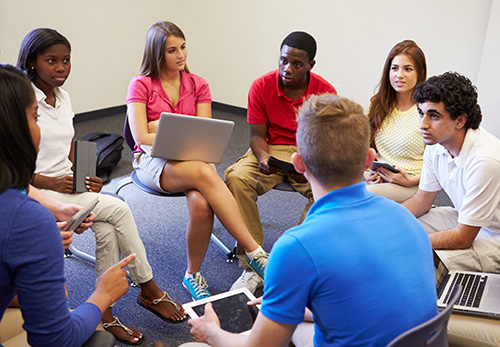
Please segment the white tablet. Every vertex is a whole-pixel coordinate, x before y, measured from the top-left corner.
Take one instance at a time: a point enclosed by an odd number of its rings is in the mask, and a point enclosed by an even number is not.
[[[182,306],[188,315],[192,318],[201,317],[205,311],[205,304],[209,302],[212,303],[213,309],[217,313],[222,329],[234,333],[242,333],[249,332],[258,315],[260,305],[254,306],[249,306],[247,302],[256,298],[246,287],[244,287],[195,301],[183,304]]]
[[[75,230],[89,215],[95,207],[97,205],[99,197],[98,198],[98,194],[95,199],[90,202],[89,204],[73,215],[66,225],[63,229],[64,231],[69,230]]]

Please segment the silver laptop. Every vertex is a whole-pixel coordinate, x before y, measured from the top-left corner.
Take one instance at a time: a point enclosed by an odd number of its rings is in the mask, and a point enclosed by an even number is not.
[[[456,284],[460,283],[463,287],[463,291],[454,307],[453,311],[457,312],[490,317],[500,318],[500,274],[465,271],[451,271],[450,272],[434,250],[434,260],[438,302],[437,304],[440,309],[446,307],[450,297],[451,293]]]
[[[234,122],[225,120],[191,116],[163,112],[161,115],[153,145],[151,149],[151,156],[163,158],[169,160],[179,160],[183,161],[194,160],[210,163],[220,163],[228,144],[234,126]],[[148,151],[148,149],[141,146],[144,150]]]

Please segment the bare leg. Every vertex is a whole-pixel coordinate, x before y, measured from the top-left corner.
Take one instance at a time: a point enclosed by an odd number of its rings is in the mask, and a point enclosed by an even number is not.
[[[150,307],[160,314],[164,317],[176,321],[185,319],[186,315],[184,311],[179,304],[180,311],[177,310],[174,305],[168,302],[163,301],[155,305]],[[151,279],[150,281],[140,284],[141,290],[141,296],[145,299],[149,300],[153,300],[161,298],[164,294],[162,290],[158,287],[156,283]]]
[[[243,220],[235,199],[223,181],[217,174],[208,164],[197,161],[185,161],[181,162],[173,161],[168,161],[165,166],[160,179],[161,187],[165,190],[171,192],[176,192],[192,190],[198,190],[205,198],[212,209],[228,232],[242,245],[246,252],[251,252],[257,249],[259,245],[253,238],[249,232]]]
[[[121,327],[114,326],[104,329],[111,333],[116,337],[124,341],[128,341],[130,343],[134,343],[138,341],[143,335],[136,329],[132,327],[128,326],[126,327],[132,331],[132,335],[130,335]],[[102,314],[102,323],[109,323],[113,322],[115,318],[113,316],[111,306]]]
[[[214,222],[214,214],[208,202],[200,192],[196,190],[190,190],[186,192],[189,214],[189,218],[186,237],[187,249],[187,271],[191,274],[199,272],[204,259],[209,244]]]

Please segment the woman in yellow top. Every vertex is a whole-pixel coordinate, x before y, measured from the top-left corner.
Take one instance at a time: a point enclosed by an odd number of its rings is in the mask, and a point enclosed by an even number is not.
[[[395,45],[390,52],[386,60],[378,92],[372,97],[368,114],[371,130],[371,146],[377,150],[377,160],[393,165],[400,172],[396,173],[382,167],[367,171],[364,175],[368,190],[396,201],[401,202],[412,196],[417,190],[423,162],[424,145],[419,126],[419,116],[416,105],[412,98],[416,85],[420,82],[425,81],[427,72],[425,55],[415,42],[410,40],[405,40]]]

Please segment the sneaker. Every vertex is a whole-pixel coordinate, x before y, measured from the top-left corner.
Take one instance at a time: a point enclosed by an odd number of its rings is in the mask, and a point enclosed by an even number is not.
[[[245,269],[241,275],[234,283],[230,289],[230,290],[234,290],[239,288],[246,287],[251,293],[255,292],[257,288],[261,287],[263,284],[263,279],[256,273],[254,271]]]
[[[262,278],[264,278],[264,274],[265,266],[266,266],[269,254],[264,252],[260,252],[255,256],[253,260],[252,259],[251,261],[247,254],[246,259],[246,260],[249,266]]]
[[[190,293],[193,299],[193,300],[197,300],[211,296],[211,294],[208,290],[208,286],[204,277],[198,272],[188,277],[184,277],[183,281],[183,285]]]

